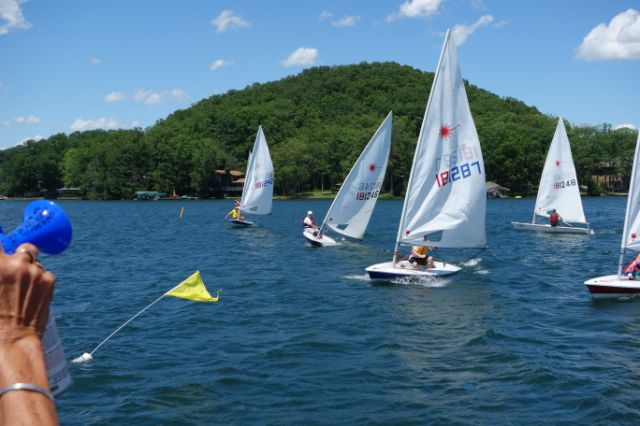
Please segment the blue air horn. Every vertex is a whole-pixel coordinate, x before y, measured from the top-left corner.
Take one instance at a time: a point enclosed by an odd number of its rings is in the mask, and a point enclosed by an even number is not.
[[[50,201],[42,200],[38,200],[29,204],[24,212],[23,219],[23,223],[18,227],[8,234],[0,233],[0,241],[5,253],[10,254],[14,253],[17,247],[21,244],[28,242],[36,246],[40,252],[51,254],[58,254],[65,250],[70,244],[72,237],[72,229],[70,221],[63,209],[58,205]]]
[[[27,242],[36,246],[40,252],[51,254],[59,254],[69,246],[72,238],[72,228],[69,218],[61,207],[50,201],[38,200],[29,204],[24,211],[22,224],[11,232],[5,235],[0,226],[0,242],[6,254],[13,254],[19,245]],[[47,370],[49,386],[56,397],[60,395],[71,385],[72,381],[66,362],[54,316],[50,313],[42,340],[45,352],[52,360],[51,365],[47,365]]]

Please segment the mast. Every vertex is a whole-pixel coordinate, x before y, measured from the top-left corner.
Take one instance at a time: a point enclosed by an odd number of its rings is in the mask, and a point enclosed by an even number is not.
[[[251,180],[253,176],[255,159],[255,155],[257,151],[259,139],[257,136],[254,144],[251,151],[250,150],[247,166],[247,170],[245,174],[245,181],[243,185],[243,189],[240,206],[240,211],[242,211],[242,207],[246,200],[247,188],[247,184],[251,185]],[[260,134],[261,126],[260,124],[258,132],[258,136]]]
[[[634,159],[632,168],[632,172],[630,182],[630,186],[628,194],[627,205],[625,213],[625,218],[619,258],[618,272],[617,274],[619,278],[622,274],[622,270],[624,262],[625,248],[629,224],[629,213],[634,199],[635,183],[635,177],[638,170],[638,161],[640,154],[639,150],[640,146],[640,133],[639,133],[634,155]]]
[[[411,170],[407,187],[408,191],[412,186],[412,182],[414,177],[413,172],[417,159],[415,153],[417,153],[424,138],[422,138],[431,104],[433,91],[440,74],[440,67],[446,50],[450,41],[450,30],[448,29],[445,36],[445,40],[438,63],[430,92],[417,143],[413,158]],[[405,214],[409,193],[407,192],[405,196],[399,225],[397,235],[392,264],[395,265],[399,259],[400,241],[405,224]]]
[[[247,190],[247,186],[246,186],[250,181],[252,168],[253,156],[253,149],[249,154],[246,171],[245,175],[245,179],[243,185],[243,189],[240,202],[240,211],[242,211],[242,208],[246,198]],[[255,148],[255,143],[253,148],[254,150]]]

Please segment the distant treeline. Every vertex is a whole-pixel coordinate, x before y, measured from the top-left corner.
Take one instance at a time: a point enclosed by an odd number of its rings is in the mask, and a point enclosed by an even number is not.
[[[433,76],[428,73],[394,63],[362,63],[357,65],[312,68],[275,82],[259,84],[207,98],[187,109],[179,110],[145,130],[98,130],[55,135],[40,141],[31,141],[0,152],[0,194],[11,196],[38,195],[53,196],[60,187],[79,187],[86,198],[95,199],[131,199],[135,191],[147,190],[210,197],[220,181],[215,169],[243,169],[259,125],[263,126],[275,167],[275,193],[283,195],[295,195],[305,191],[330,188],[344,179],[355,160],[389,111],[394,113],[392,150],[384,190],[400,196],[404,191]],[[468,83],[467,92],[483,151],[487,178],[509,188],[512,194],[530,194],[536,191],[544,160],[558,120],[512,98],[502,98]],[[637,132],[626,129],[614,130],[607,124],[596,127],[566,125],[580,182],[593,194],[606,189],[597,184],[592,176],[602,174],[613,175],[627,185]]]

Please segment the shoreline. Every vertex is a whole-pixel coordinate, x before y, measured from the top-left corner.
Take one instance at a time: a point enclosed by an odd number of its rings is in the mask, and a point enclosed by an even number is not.
[[[205,200],[220,200],[222,201],[238,199],[240,197],[206,198],[193,197],[183,198],[161,198],[157,200],[141,200],[131,199],[109,200],[95,200],[78,197],[64,197],[51,199],[44,197],[6,197],[2,196],[0,201],[27,201],[44,200],[67,201],[182,201]],[[331,199],[335,198],[335,193],[333,194],[313,194],[293,196],[273,196],[273,200],[311,200],[315,199],[320,200]],[[628,193],[611,192],[598,195],[590,195],[582,194],[583,197],[628,196]],[[404,196],[391,196],[388,192],[380,195],[379,200],[402,200]],[[530,196],[517,196],[495,197],[487,197],[495,199],[520,199],[535,198],[535,194]]]

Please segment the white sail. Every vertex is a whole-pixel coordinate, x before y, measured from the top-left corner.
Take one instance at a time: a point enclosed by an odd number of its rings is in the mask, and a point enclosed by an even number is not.
[[[587,223],[582,206],[578,181],[568,138],[562,118],[558,122],[552,142],[547,155],[543,170],[535,206],[534,223],[535,221],[535,214],[547,216],[551,210],[556,209],[565,222]]]
[[[628,248],[633,250],[640,251],[640,172],[638,163],[640,155],[640,131],[636,145],[629,191],[628,196],[622,241],[622,249]]]
[[[640,294],[640,284],[636,277],[632,274],[623,274],[623,269],[625,262],[625,252],[628,250],[640,251],[640,170],[638,169],[640,156],[640,134],[639,132],[635,150],[625,216],[617,274],[597,277],[585,281],[585,285],[587,286],[592,297],[599,299],[604,298],[615,298],[637,296]]]
[[[436,72],[416,148],[398,233],[398,244],[422,244],[424,235],[430,234],[429,246],[452,247],[485,247],[485,219],[486,199],[485,172],[480,144],[469,106],[461,74],[458,65],[455,48],[447,31],[439,65]],[[433,233],[439,234],[440,238],[433,240]]]
[[[362,239],[373,211],[382,186],[387,166],[391,143],[392,125],[392,113],[390,112],[358,158],[341,187],[326,215],[321,227],[325,226],[338,233],[356,239]]]
[[[250,152],[242,195],[240,203],[240,210],[246,213],[261,215],[270,214],[272,209],[272,201],[274,178],[274,170],[266,139],[260,125],[252,151]]]

